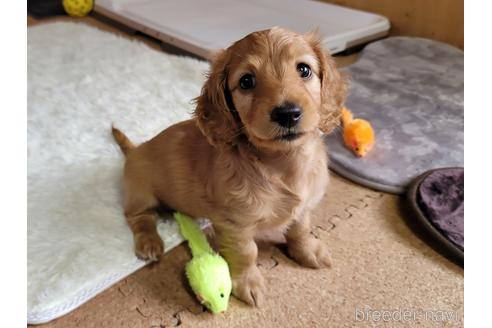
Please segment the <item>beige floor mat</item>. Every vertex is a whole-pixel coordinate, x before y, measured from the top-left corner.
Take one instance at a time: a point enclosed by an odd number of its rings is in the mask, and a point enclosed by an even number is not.
[[[235,327],[364,327],[368,326],[387,327],[413,326],[436,327],[463,327],[463,270],[443,257],[416,237],[403,221],[398,196],[380,193],[355,185],[332,174],[332,183],[323,203],[316,211],[314,234],[331,246],[335,266],[331,269],[315,270],[301,268],[286,256],[282,246],[278,247],[262,242],[259,260],[260,270],[264,273],[268,287],[267,301],[261,309],[251,308],[232,298],[228,313],[214,316],[207,312],[196,302],[184,279],[184,266],[189,257],[187,247],[182,245],[164,256],[160,263],[140,270],[66,316],[39,327]]]

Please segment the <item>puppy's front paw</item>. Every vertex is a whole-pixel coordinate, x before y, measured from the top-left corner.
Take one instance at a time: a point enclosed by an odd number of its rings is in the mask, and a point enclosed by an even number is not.
[[[135,235],[135,252],[138,258],[145,260],[157,261],[162,254],[164,249],[164,244],[160,236],[156,233],[150,233],[142,233]]]
[[[236,277],[233,278],[233,295],[239,299],[250,305],[259,307],[263,304],[265,287],[264,279],[262,275],[256,265],[242,272]]]
[[[317,269],[318,268],[331,267],[332,263],[331,255],[329,251],[327,246],[319,240],[313,237],[309,237],[301,242],[292,243],[288,245],[288,249],[290,256],[294,259],[300,264],[304,266]]]

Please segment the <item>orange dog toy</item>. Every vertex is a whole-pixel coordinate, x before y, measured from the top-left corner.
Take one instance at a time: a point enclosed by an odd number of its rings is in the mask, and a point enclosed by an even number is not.
[[[375,142],[375,137],[373,129],[371,125],[368,121],[361,119],[354,119],[352,114],[345,106],[342,110],[343,136],[344,142],[347,148],[353,151],[358,157],[362,157],[366,155],[372,148]]]

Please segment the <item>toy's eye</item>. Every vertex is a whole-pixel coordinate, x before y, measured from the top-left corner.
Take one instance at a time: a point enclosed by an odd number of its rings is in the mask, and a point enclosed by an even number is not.
[[[256,83],[255,77],[251,74],[246,74],[241,77],[239,82],[241,89],[246,90],[251,89],[255,87]]]
[[[360,150],[359,147],[356,147],[355,150],[358,151]]]
[[[298,71],[301,78],[306,79],[310,77],[312,72],[310,66],[304,63],[299,63],[297,66],[297,71]]]
[[[222,292],[220,295],[221,298],[224,298],[224,294]]]

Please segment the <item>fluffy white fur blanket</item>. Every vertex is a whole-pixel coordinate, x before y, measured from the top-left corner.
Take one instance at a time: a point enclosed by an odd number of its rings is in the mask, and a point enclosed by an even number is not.
[[[28,323],[47,322],[68,312],[145,264],[134,257],[132,236],[123,216],[121,182],[123,158],[110,133],[112,121],[136,143],[150,138],[171,124],[189,118],[193,108],[191,102],[199,93],[208,64],[194,59],[171,56],[149,48],[145,45],[80,24],[70,23],[55,23],[28,28],[28,278],[27,313]],[[180,243],[181,239],[174,221],[165,219],[158,227],[168,250]]]

